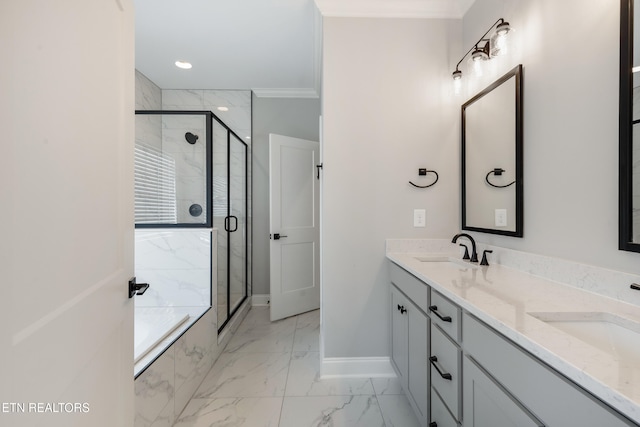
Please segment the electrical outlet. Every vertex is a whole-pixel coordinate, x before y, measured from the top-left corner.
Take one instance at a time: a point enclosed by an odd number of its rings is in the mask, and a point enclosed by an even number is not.
[[[508,226],[507,225],[507,209],[495,209],[495,226],[500,227]]]
[[[414,209],[414,219],[413,223],[414,227],[426,227],[426,210],[424,209]]]

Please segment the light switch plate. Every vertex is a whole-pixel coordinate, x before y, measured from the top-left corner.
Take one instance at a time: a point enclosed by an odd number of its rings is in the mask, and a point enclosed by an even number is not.
[[[426,210],[424,209],[414,209],[414,219],[413,223],[414,227],[426,227]]]
[[[501,227],[507,226],[507,209],[495,209],[495,226]]]

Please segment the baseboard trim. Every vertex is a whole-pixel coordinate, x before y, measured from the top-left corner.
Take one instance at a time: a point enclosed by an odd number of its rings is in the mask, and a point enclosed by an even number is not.
[[[391,363],[389,357],[364,357],[362,358],[323,358],[321,362],[321,378],[384,378],[397,377]]]
[[[270,294],[254,294],[251,299],[251,305],[254,306],[268,306],[270,301]]]

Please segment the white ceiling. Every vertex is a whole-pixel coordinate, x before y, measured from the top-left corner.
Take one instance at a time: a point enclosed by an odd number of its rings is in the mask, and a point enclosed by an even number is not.
[[[251,89],[259,96],[315,97],[319,94],[321,46],[321,21],[319,9],[324,16],[460,18],[475,0],[314,0],[170,0],[135,0],[136,14],[136,68],[163,89]],[[173,64],[176,60],[190,61],[193,65],[191,70],[180,70]]]

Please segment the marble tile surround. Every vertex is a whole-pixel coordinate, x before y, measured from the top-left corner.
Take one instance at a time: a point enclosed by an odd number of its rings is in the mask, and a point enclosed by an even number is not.
[[[217,259],[212,254],[212,247],[216,247],[216,242],[217,230],[171,229],[136,229],[135,234],[135,271],[138,282],[152,284],[146,293],[135,298],[136,307],[194,306],[209,307],[212,303],[212,288],[211,271],[216,271]]]
[[[491,263],[495,263],[533,275],[621,301],[640,306],[640,292],[628,289],[631,283],[640,283],[640,276],[552,257],[524,252],[490,245],[479,244],[477,249],[479,256],[485,249],[494,250],[489,259]],[[444,253],[459,254],[461,249],[457,244],[452,244],[448,239],[387,239],[386,244],[386,253]]]
[[[143,74],[137,70],[135,70],[135,108],[138,110],[158,110],[162,109],[162,90]]]
[[[233,337],[249,308],[247,303],[239,312],[226,334],[219,339],[217,333],[217,321],[215,310],[210,310],[192,326],[179,338],[159,357],[135,379],[135,427],[169,427],[173,426],[177,416],[182,412],[225,347]]]

